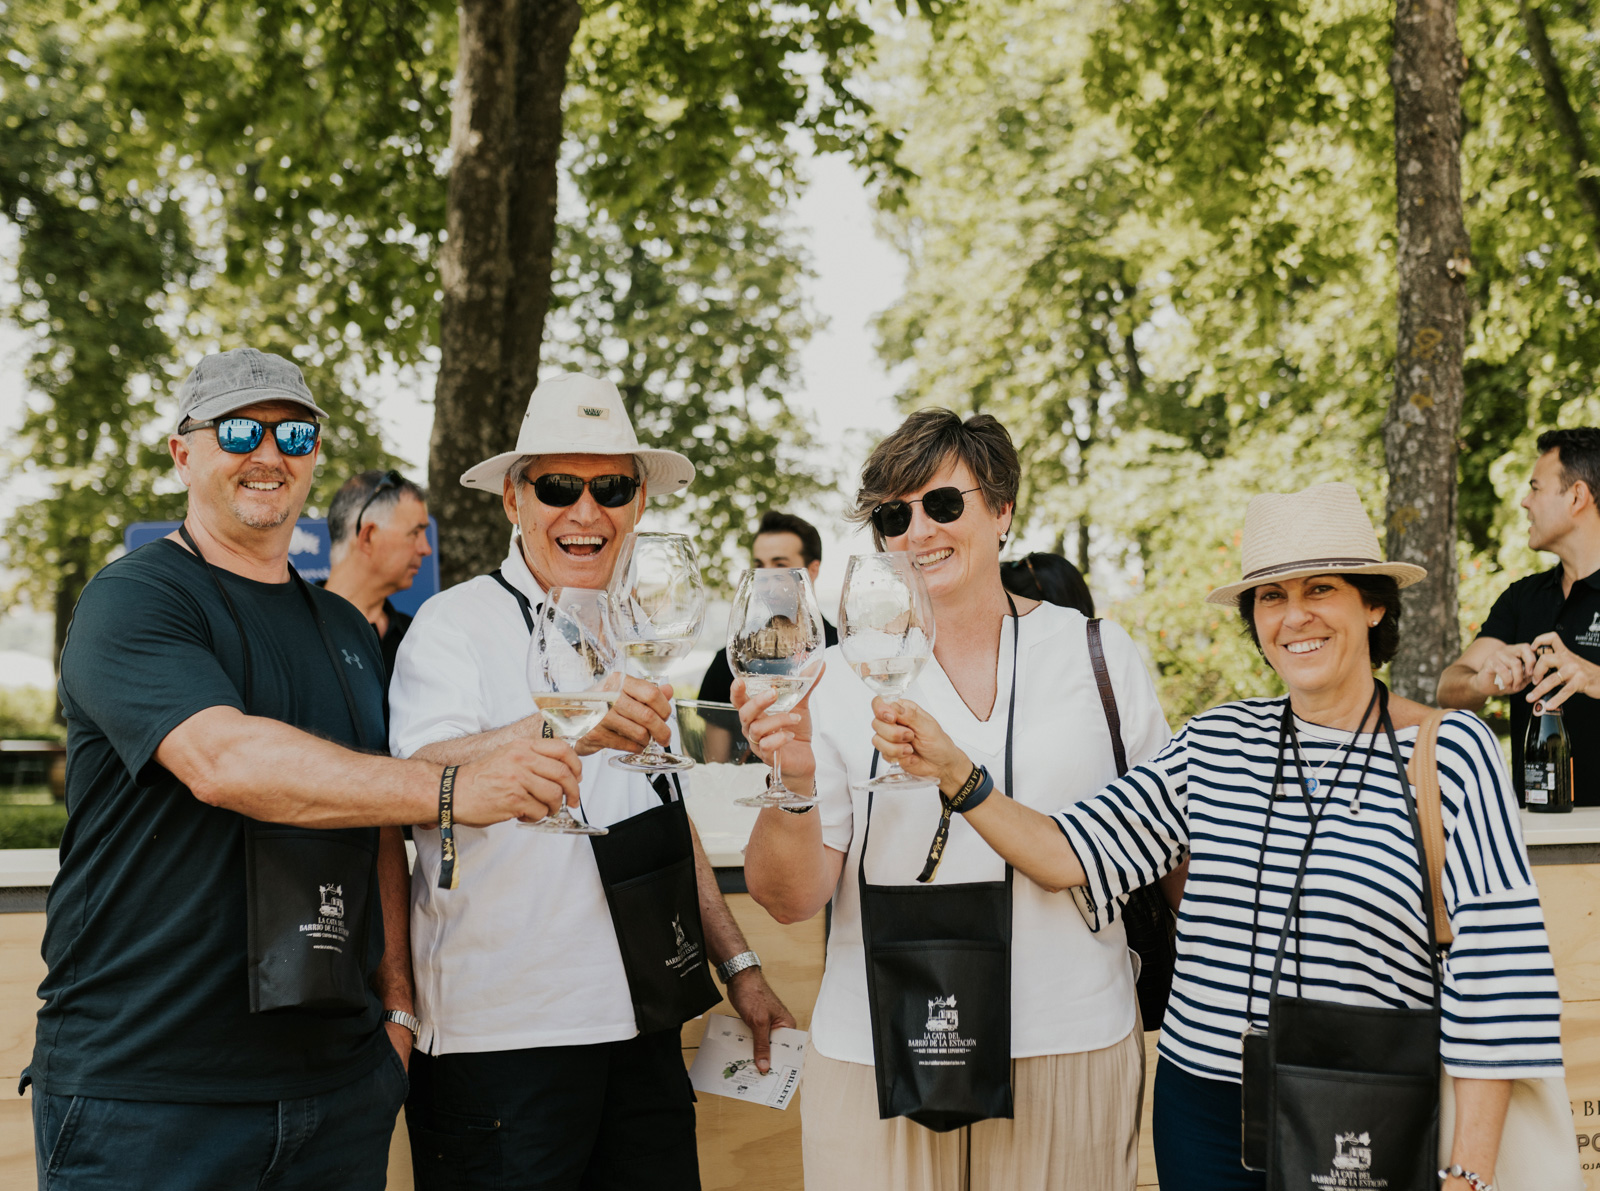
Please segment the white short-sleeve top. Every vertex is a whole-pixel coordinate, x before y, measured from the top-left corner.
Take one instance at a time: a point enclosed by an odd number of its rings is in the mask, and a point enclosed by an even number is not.
[[[906,696],[931,713],[975,763],[984,765],[1004,789],[1007,712],[1012,686],[1013,624],[1019,625],[1012,796],[1047,815],[1096,792],[1117,776],[1111,744],[1088,653],[1085,616],[1074,610],[1044,603],[1016,621],[1007,616],[1001,631],[995,705],[986,720],[973,715],[936,661],[930,661]],[[1049,893],[1019,873],[1014,880],[1012,963],[1012,1045],[1014,1057],[1083,1052],[1112,1045],[1126,1036],[1136,1020],[1133,972],[1120,924],[1092,934],[1068,893]],[[870,693],[835,647],[827,651],[827,669],[811,699],[823,843],[847,856],[834,897],[824,977],[812,1021],[814,1045],[831,1059],[870,1064],[873,1060],[857,879],[867,796],[849,786],[868,776],[872,761]],[[875,796],[867,874],[873,884],[912,884],[923,865],[941,813],[938,792],[932,787]],[[1115,624],[1102,624],[1104,650],[1117,698],[1129,765],[1153,756],[1170,737],[1152,682],[1129,636]],[[999,880],[1005,864],[958,815],[934,883]]]

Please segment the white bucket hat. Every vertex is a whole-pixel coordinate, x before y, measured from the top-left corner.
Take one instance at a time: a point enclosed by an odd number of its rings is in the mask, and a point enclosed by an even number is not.
[[[472,467],[461,476],[461,485],[500,494],[506,472],[517,459],[530,455],[630,455],[639,459],[650,496],[659,496],[681,491],[692,482],[696,470],[688,458],[674,451],[641,447],[614,382],[577,373],[561,373],[542,379],[530,397],[514,450],[496,455]]]
[[[1354,486],[1337,482],[1313,486],[1292,494],[1271,493],[1254,496],[1247,507],[1242,543],[1243,580],[1213,590],[1206,598],[1208,603],[1237,606],[1241,593],[1259,585],[1320,574],[1382,574],[1394,577],[1402,589],[1426,577],[1426,569],[1414,564],[1384,561],[1375,531]]]

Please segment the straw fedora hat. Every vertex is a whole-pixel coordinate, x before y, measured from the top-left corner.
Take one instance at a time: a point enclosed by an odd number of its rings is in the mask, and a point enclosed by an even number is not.
[[[1414,564],[1384,561],[1374,529],[1354,486],[1337,482],[1313,486],[1292,494],[1267,493],[1252,498],[1246,510],[1242,544],[1243,580],[1217,588],[1206,597],[1208,603],[1237,606],[1241,593],[1259,585],[1320,574],[1382,574],[1394,577],[1402,589],[1424,579],[1427,570]]]
[[[531,394],[514,449],[494,456],[472,467],[460,477],[462,486],[500,493],[506,472],[516,460],[528,455],[631,455],[639,460],[650,496],[668,495],[688,487],[696,472],[689,458],[675,451],[641,447],[614,382],[567,371],[543,379]]]

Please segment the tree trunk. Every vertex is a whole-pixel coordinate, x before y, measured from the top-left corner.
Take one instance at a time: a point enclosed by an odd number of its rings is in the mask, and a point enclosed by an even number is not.
[[[520,0],[515,102],[516,142],[510,197],[509,251],[511,284],[506,295],[503,341],[506,362],[506,442],[513,442],[539,373],[543,332],[552,296],[558,189],[558,166],[563,137],[563,98],[572,43],[583,16],[579,0]]]
[[[441,354],[430,455],[430,505],[439,523],[441,584],[446,587],[494,569],[505,553],[508,529],[498,500],[458,486],[461,473],[487,457],[513,448],[539,368],[541,343],[552,292],[559,154],[563,136],[562,98],[571,46],[583,14],[578,0],[461,0],[457,89],[452,112],[452,164],[448,195],[447,238],[442,255]]]
[[[1573,168],[1574,183],[1579,198],[1594,224],[1592,241],[1600,252],[1600,180],[1588,173],[1592,158],[1583,127],[1571,101],[1560,67],[1549,40],[1541,12],[1527,0],[1520,0],[1521,19],[1528,35],[1529,47],[1540,74],[1555,124],[1567,147]]]
[[[1468,307],[1464,278],[1470,268],[1470,245],[1463,222],[1460,163],[1461,122],[1460,89],[1466,67],[1457,35],[1456,0],[1397,0],[1391,68],[1396,128],[1398,324],[1394,395],[1383,425],[1388,480],[1387,549],[1389,559],[1421,564],[1429,576],[1403,593],[1404,626],[1390,675],[1393,688],[1400,696],[1433,703],[1439,674],[1459,653],[1456,546],[1457,442],[1463,396],[1462,364]]]
[[[511,445],[505,433],[502,324],[509,280],[508,216],[515,135],[513,111],[517,0],[461,0],[459,17],[459,53],[451,132],[452,163],[447,196],[447,238],[441,254],[441,356],[430,450],[430,504],[439,524],[441,585],[446,587],[494,568],[503,555],[507,526],[497,502],[459,485],[459,476],[471,466]]]

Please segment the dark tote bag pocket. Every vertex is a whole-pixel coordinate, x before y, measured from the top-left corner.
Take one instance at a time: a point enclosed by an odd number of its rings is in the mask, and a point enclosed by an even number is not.
[[[904,1116],[935,1132],[944,1132],[985,1119],[1012,1118],[1009,948],[999,943],[955,940],[878,945],[870,957],[881,1117]]]
[[[294,1011],[332,1017],[358,1014],[368,1008],[368,973],[366,961],[375,882],[376,832],[369,829],[325,831],[247,823],[245,832],[250,1010],[254,1013]]]
[[[693,855],[660,869],[608,887],[608,899],[640,1034],[675,1028],[716,1005],[722,999],[710,976],[700,913]]]
[[[1275,1072],[1275,1099],[1271,1127],[1268,1191],[1325,1191],[1348,1188],[1358,1191],[1432,1191],[1436,1188],[1438,1104],[1437,1076],[1364,1074],[1279,1064]]]

